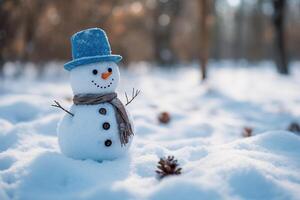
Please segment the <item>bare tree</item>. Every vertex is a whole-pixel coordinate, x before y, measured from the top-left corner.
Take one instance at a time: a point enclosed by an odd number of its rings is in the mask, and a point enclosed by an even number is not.
[[[245,49],[244,38],[245,20],[245,1],[243,0],[240,1],[240,6],[236,10],[234,20],[235,26],[234,37],[234,41],[233,46],[234,44],[233,51],[233,55],[232,55],[235,60],[237,60],[241,59],[245,57],[244,51]]]
[[[274,42],[275,48],[275,62],[277,66],[277,69],[280,74],[288,74],[289,72],[288,67],[288,63],[285,46],[284,27],[284,18],[285,14],[286,0],[273,0],[274,13],[273,16],[273,21],[275,32]]]
[[[166,65],[171,64],[175,62],[176,58],[174,51],[171,46],[171,39],[173,32],[174,23],[176,19],[179,14],[181,2],[180,0],[164,0],[162,1],[157,1],[157,5],[154,12],[154,26],[153,30],[155,59],[159,64]]]
[[[4,1],[0,1],[0,76],[3,76],[3,69],[6,57],[4,55],[8,45],[13,41],[17,31],[16,32],[15,27],[18,25],[15,19],[16,17],[15,11],[17,13],[16,9],[20,4],[20,0],[2,0]]]
[[[222,22],[222,18],[219,13],[218,14],[217,7],[219,2],[215,2],[213,7],[212,10],[215,20],[215,21],[212,32],[213,32],[212,37],[213,37],[212,39],[213,43],[211,48],[212,50],[211,55],[214,59],[219,60],[220,60],[222,56],[221,52],[222,54],[223,39],[221,31],[220,31],[222,27],[221,28]]]
[[[199,0],[200,12],[200,54],[199,56],[200,60],[201,72],[201,76],[202,80],[205,80],[207,77],[207,65],[209,54],[209,28],[210,30],[209,18],[210,12],[209,12],[211,4],[211,0]]]

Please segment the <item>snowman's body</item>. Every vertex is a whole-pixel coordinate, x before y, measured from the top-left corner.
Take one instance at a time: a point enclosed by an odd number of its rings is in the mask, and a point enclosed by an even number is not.
[[[62,152],[69,157],[77,159],[110,160],[117,158],[125,154],[130,146],[132,138],[129,139],[129,142],[125,145],[121,145],[115,108],[109,103],[101,103],[94,105],[72,105],[70,112],[74,114],[74,117],[66,113],[58,126],[58,134],[59,144]],[[74,95],[79,94],[102,94],[114,92],[119,82],[119,72],[117,64],[113,62],[100,62],[81,66],[71,70],[71,84]],[[127,114],[131,121],[132,121],[128,113]]]
[[[114,159],[123,155],[127,150],[130,144],[123,146],[121,146],[118,127],[113,106],[108,103],[103,103],[98,105],[72,105],[71,111],[74,115],[74,117],[66,114],[62,120],[59,127],[59,142],[62,152],[68,156],[77,159],[82,159],[105,160]],[[106,114],[102,114],[98,111],[106,109]]]

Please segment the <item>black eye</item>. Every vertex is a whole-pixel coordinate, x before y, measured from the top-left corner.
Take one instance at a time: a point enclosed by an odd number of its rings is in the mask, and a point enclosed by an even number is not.
[[[112,72],[112,68],[108,68],[108,72]]]
[[[92,71],[94,75],[95,75],[99,72],[95,69]]]

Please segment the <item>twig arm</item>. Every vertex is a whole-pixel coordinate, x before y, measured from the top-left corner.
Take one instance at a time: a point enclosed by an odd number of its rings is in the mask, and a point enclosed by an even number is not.
[[[131,99],[129,99],[127,94],[125,91],[126,102],[125,106],[129,105],[139,94],[140,92],[140,90],[135,90],[134,87],[132,91],[132,95]]]
[[[56,103],[51,105],[51,106],[59,108],[69,114],[70,114],[73,118],[74,114],[62,107],[58,101],[54,100],[54,103]]]

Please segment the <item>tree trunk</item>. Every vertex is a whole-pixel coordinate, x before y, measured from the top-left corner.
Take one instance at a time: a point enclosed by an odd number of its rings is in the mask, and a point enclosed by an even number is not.
[[[199,0],[200,10],[200,52],[199,59],[200,57],[201,75],[201,79],[204,81],[207,77],[207,65],[209,53],[209,26],[208,22],[209,14],[209,1],[211,0]]]
[[[4,76],[4,65],[5,63],[3,57],[2,59],[2,55],[0,55],[0,78],[3,78]]]
[[[219,60],[222,59],[223,37],[221,31],[221,26],[223,22],[222,19],[222,15],[221,17],[217,10],[218,2],[215,2],[213,7],[212,8],[213,15],[215,20],[213,27],[212,33],[213,40],[212,38],[213,43],[211,46],[211,51],[212,49],[211,55],[215,60]]]
[[[288,74],[289,72],[288,67],[288,63],[286,55],[285,43],[284,32],[284,18],[285,12],[286,0],[273,0],[274,13],[273,16],[273,21],[275,32],[274,42],[275,56],[275,62],[277,66],[277,69],[280,74]]]
[[[157,5],[155,10],[154,11],[154,21],[155,23],[153,31],[154,43],[154,53],[155,59],[157,63],[164,66],[165,65],[169,65],[175,63],[177,57],[174,52],[171,45],[171,40],[173,32],[174,23],[176,19],[179,14],[180,8],[180,0],[174,0],[170,1],[157,1]]]
[[[240,1],[240,5],[236,11],[234,19],[235,25],[234,37],[236,37],[233,40],[233,45],[232,47],[234,60],[237,61],[245,58],[246,57],[244,53],[245,49],[244,40],[244,33],[245,15],[245,2],[246,1],[242,0]]]

